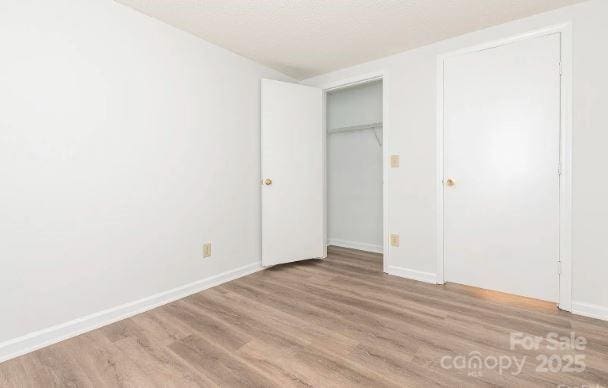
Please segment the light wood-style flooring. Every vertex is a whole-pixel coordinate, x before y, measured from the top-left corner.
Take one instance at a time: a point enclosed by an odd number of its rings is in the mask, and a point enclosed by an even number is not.
[[[326,260],[313,260],[274,267],[202,292],[136,316],[0,364],[0,387],[165,387],[346,386],[386,387],[425,386],[572,386],[608,386],[608,322],[584,318],[560,311],[548,303],[456,285],[435,286],[383,274],[381,255],[332,247]],[[584,351],[553,351],[545,349],[549,340],[541,340],[542,350],[510,348],[510,335],[520,332],[531,338],[544,338],[551,333],[570,337],[571,331],[587,340]],[[583,354],[585,369],[579,372],[537,372],[541,360],[554,354],[553,367],[560,361],[560,371],[569,361],[568,355]],[[492,360],[500,360],[505,366],[508,358],[522,362],[520,374],[515,366],[499,371]],[[480,368],[469,362],[476,356],[486,363]]]

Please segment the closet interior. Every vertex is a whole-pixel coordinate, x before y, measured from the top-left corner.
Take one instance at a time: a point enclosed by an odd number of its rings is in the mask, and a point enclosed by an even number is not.
[[[330,245],[381,253],[383,244],[383,149],[382,145],[383,137],[382,80],[374,81],[328,91],[326,97],[327,161],[327,243]]]

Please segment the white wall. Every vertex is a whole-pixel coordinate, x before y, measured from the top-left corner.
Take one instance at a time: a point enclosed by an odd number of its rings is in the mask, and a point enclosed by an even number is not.
[[[259,112],[260,77],[288,80],[289,78],[109,0],[86,1],[76,0],[33,1],[3,0],[0,4],[0,274],[0,343],[54,325],[245,266],[256,269],[260,260],[259,172],[260,144]],[[202,260],[202,243],[213,241],[213,257]]]
[[[328,225],[328,243],[367,250],[382,251],[382,148],[372,130],[329,134],[327,143]],[[376,123],[382,121],[382,82],[373,82],[361,86],[338,90],[327,94],[327,130],[357,125]],[[377,134],[381,137],[381,132]]]
[[[436,238],[436,69],[437,55],[470,46],[569,21],[573,23],[573,273],[573,306],[576,310],[608,318],[608,247],[606,243],[608,211],[608,180],[604,178],[608,159],[605,149],[608,142],[608,117],[605,112],[608,105],[608,52],[605,47],[605,40],[608,35],[608,0],[594,0],[458,37],[382,59],[317,77],[304,81],[310,85],[321,85],[384,70],[387,76],[383,86],[387,89],[388,98],[383,102],[387,105],[389,126],[390,154],[401,154],[401,169],[390,169],[389,186],[389,231],[401,234],[401,247],[389,250],[388,264],[428,278],[435,274],[437,261]]]

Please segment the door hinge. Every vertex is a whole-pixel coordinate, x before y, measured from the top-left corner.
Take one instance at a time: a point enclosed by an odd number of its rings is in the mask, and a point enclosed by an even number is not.
[[[562,66],[562,62],[560,60],[558,63],[559,71],[559,75],[562,76],[563,74]]]
[[[558,163],[557,168],[557,173],[558,175],[562,175],[562,172],[561,163]]]
[[[561,265],[562,263],[560,259],[557,260],[558,275],[561,275],[562,273],[562,265]]]

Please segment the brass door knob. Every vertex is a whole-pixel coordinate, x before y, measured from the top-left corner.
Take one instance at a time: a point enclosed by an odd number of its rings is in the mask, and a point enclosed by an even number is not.
[[[450,187],[454,186],[455,184],[455,180],[451,178],[450,178],[446,180],[446,185]]]
[[[272,184],[272,180],[268,178],[264,180],[264,184],[266,185],[270,185]]]

